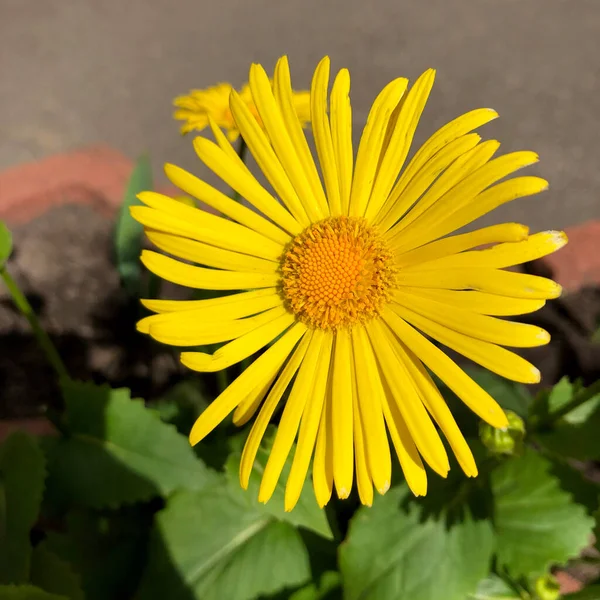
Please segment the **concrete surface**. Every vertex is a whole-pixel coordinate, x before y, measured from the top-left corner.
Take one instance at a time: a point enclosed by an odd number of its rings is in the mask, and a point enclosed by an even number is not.
[[[400,74],[413,78],[430,65],[438,68],[438,80],[418,134],[420,139],[460,113],[479,106],[496,107],[502,118],[484,129],[486,135],[502,139],[505,149],[535,149],[543,160],[535,171],[550,180],[552,190],[531,200],[518,202],[497,212],[491,220],[512,219],[528,222],[534,229],[563,227],[600,217],[600,176],[598,144],[600,129],[600,0],[238,0],[0,0],[0,168],[97,142],[106,142],[134,157],[142,150],[149,150],[157,166],[166,160],[202,172],[191,150],[191,139],[180,139],[176,123],[171,120],[171,99],[179,93],[225,80],[238,85],[245,81],[250,61],[258,61],[271,69],[278,55],[289,54],[295,87],[307,87],[313,67],[325,52],[331,55],[334,67],[347,66],[351,69],[356,126],[362,125],[371,100],[385,83]]]

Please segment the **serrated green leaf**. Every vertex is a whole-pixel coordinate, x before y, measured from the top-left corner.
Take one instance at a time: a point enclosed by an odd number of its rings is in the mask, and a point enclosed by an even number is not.
[[[232,488],[232,493],[238,497],[239,501],[249,508],[274,516],[278,520],[286,521],[295,526],[301,526],[313,531],[329,539],[334,538],[324,512],[317,504],[312,488],[310,475],[307,476],[300,498],[295,508],[290,512],[286,512],[284,508],[285,485],[291,466],[291,457],[293,457],[294,448],[290,453],[272,497],[267,504],[258,503],[258,494],[261,480],[270,454],[270,450],[274,441],[276,430],[275,426],[270,426],[265,435],[259,448],[247,491],[242,489],[239,482],[239,470],[241,455],[241,451],[234,451],[227,461],[225,470]],[[247,436],[243,434],[244,441]]]
[[[30,582],[48,592],[67,597],[70,600],[84,600],[84,596],[81,587],[80,577],[72,569],[71,565],[47,549],[47,544],[43,542],[33,550],[31,566]]]
[[[69,563],[75,572],[80,575],[86,600],[104,600],[116,598],[131,598],[139,583],[145,564],[148,539],[153,513],[140,505],[113,511],[105,511],[101,513],[80,510],[70,513],[67,518],[67,528],[65,533],[50,533],[45,543],[47,549]]]
[[[24,583],[28,581],[31,556],[30,531],[38,517],[44,490],[45,470],[45,458],[34,438],[23,432],[15,432],[8,437],[0,447],[0,478],[2,483],[3,501],[3,519],[0,523],[0,583]]]
[[[135,294],[139,293],[141,270],[141,264],[139,259],[142,245],[143,233],[143,226],[131,217],[129,207],[142,204],[136,197],[141,192],[153,189],[151,167],[149,157],[143,154],[137,161],[131,174],[116,223],[114,240],[115,252],[117,266],[123,285],[128,293]]]
[[[522,598],[520,594],[514,590],[501,578],[494,574],[490,574],[489,576],[480,582],[475,592],[467,597],[467,600],[518,600]]]
[[[187,600],[194,598],[205,600],[248,600],[277,593],[283,589],[296,587],[310,580],[310,571],[307,551],[298,532],[288,523],[278,521],[263,511],[256,510],[239,501],[239,496],[232,493],[228,483],[224,481],[219,485],[197,492],[181,491],[169,498],[166,509],[157,514],[150,549],[149,562],[136,600]]]
[[[0,267],[1,269],[8,258],[9,258],[12,252],[12,234],[3,221],[0,221]]]
[[[521,457],[509,460],[492,472],[492,489],[495,500],[495,523],[497,531],[497,556],[499,564],[505,566],[513,577],[541,575],[546,572],[552,564],[564,564],[571,558],[575,557],[588,545],[594,522],[586,513],[585,508],[575,503],[570,495],[561,489],[559,480],[551,474],[551,463],[529,448]]]
[[[47,592],[39,588],[29,585],[15,586],[17,585],[0,585],[0,600],[69,600],[66,596],[58,595]]]
[[[127,389],[114,390],[106,386],[97,386],[90,383],[69,382],[64,385],[65,413],[70,435],[49,446],[49,484],[60,491],[53,490],[54,495],[63,496],[70,505],[98,508],[113,507],[145,500],[158,495],[166,496],[177,488],[200,489],[214,480],[215,474],[204,466],[195,455],[186,438],[177,433],[173,426],[161,422],[151,410],[146,409],[141,400],[131,400]]]
[[[563,600],[600,600],[600,585],[591,585],[578,592],[572,594],[568,594],[563,596]]]
[[[397,600],[404,597],[413,600],[464,600],[466,595],[474,591],[479,581],[488,574],[494,543],[494,534],[490,521],[473,519],[468,510],[463,511],[462,519],[449,523],[443,517],[425,516],[417,502],[408,500],[408,490],[404,484],[376,498],[372,508],[361,507],[352,519],[347,538],[340,548],[340,564],[346,600]]]

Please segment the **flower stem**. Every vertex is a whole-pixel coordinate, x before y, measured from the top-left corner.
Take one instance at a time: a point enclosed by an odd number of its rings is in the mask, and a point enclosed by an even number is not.
[[[60,380],[69,379],[67,370],[54,345],[46,332],[42,327],[38,319],[29,302],[16,283],[4,266],[0,268],[0,274],[16,306],[29,322],[37,342],[52,367]]]
[[[575,394],[570,401],[557,410],[549,414],[546,419],[543,420],[543,425],[550,425],[556,422],[572,411],[584,404],[595,396],[600,394],[600,379],[591,385]]]

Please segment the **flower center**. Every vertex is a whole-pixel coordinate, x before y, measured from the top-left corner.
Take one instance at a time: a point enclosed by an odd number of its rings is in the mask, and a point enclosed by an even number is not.
[[[329,329],[364,321],[375,316],[387,299],[394,280],[393,256],[376,231],[362,218],[341,216],[328,218],[310,226],[292,240],[282,260],[282,282],[283,294],[291,309],[301,321],[314,328]]]

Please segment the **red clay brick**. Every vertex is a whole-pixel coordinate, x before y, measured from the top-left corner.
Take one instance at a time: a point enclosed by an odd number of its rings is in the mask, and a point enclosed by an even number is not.
[[[586,223],[565,230],[570,241],[564,248],[552,255],[548,256],[543,260],[553,269],[553,278],[560,283],[567,292],[576,291],[582,287],[600,284],[600,221],[590,221]]]
[[[125,187],[133,165],[132,161],[117,151],[107,146],[99,145],[73,152],[54,156],[37,162],[14,167],[0,173],[0,218],[12,224],[24,223],[43,213],[51,207],[66,203],[85,203],[106,214],[113,214],[121,203]]]

